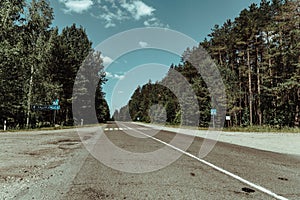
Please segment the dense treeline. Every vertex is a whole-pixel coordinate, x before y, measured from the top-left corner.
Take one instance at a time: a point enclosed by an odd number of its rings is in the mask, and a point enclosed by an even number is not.
[[[244,9],[234,21],[228,20],[221,26],[217,25],[213,28],[209,38],[200,43],[201,47],[205,48],[218,66],[227,89],[227,115],[231,116],[232,124],[240,126],[263,125],[267,125],[279,127],[288,126],[292,127],[299,126],[300,118],[300,0],[273,0],[270,2],[266,0],[262,0],[260,5],[252,4],[248,9]],[[175,100],[166,92],[157,92],[160,83],[153,84],[149,83],[141,88],[140,87],[136,90],[127,106],[130,112],[132,119],[136,121],[136,113],[138,113],[139,119],[145,121],[149,121],[149,110],[151,106],[159,101],[167,113],[167,122],[174,123],[178,123],[179,116],[181,111],[178,107]],[[183,59],[183,62],[177,66],[170,67],[181,73],[187,79],[194,89],[198,99],[199,105],[199,111],[193,112],[200,112],[200,126],[207,126],[210,120],[210,110],[212,100],[203,79],[191,65],[189,62]],[[115,111],[115,118],[124,120],[124,107],[120,111]],[[196,52],[200,47],[188,50],[184,54]],[[180,83],[173,82],[178,88]],[[162,95],[158,98],[153,96],[158,94]],[[165,79],[171,78],[169,73]]]
[[[17,128],[42,126],[46,124],[53,124],[55,114],[55,123],[73,125],[72,106],[72,96],[73,86],[77,72],[83,62],[88,55],[92,55],[99,58],[96,63],[102,66],[102,61],[98,53],[91,48],[92,44],[89,40],[83,28],[74,25],[64,28],[60,34],[57,28],[52,26],[52,21],[54,18],[52,8],[47,0],[33,0],[29,1],[21,0],[5,0],[0,2],[0,86],[1,93],[0,116],[1,126],[6,119],[8,126]],[[97,102],[98,116],[99,121],[104,121],[108,119],[109,110],[103,94],[101,84],[105,83],[103,72],[99,79],[99,85],[96,98]],[[51,105],[53,100],[59,98],[61,110],[57,111],[44,110],[40,111],[32,110],[32,105]]]

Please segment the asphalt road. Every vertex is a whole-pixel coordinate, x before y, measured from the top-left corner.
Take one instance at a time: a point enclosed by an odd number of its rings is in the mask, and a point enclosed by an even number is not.
[[[185,153],[180,152],[175,148],[167,147],[170,155],[181,154],[180,158],[171,164],[159,170],[145,173],[130,173],[114,169],[107,164],[102,163],[91,155],[88,155],[71,183],[68,191],[64,194],[63,199],[75,200],[73,199],[93,199],[210,199],[277,199],[296,199],[300,199],[300,157],[296,156],[276,153],[248,148],[230,144],[218,142],[213,150],[204,159],[205,164],[191,155],[197,156],[204,139],[196,138],[192,143]],[[114,123],[109,123],[104,130],[105,134],[113,144],[127,151],[137,153],[148,153],[167,146],[159,141],[168,143],[175,137],[175,133],[161,131],[154,135],[156,139],[150,138],[138,138],[127,134],[144,135],[153,134],[153,130],[137,125],[127,123],[123,124],[119,127]],[[112,159],[111,162],[122,168],[131,164],[134,168],[140,165],[149,166],[158,166],[162,160],[168,159],[163,156],[150,160],[141,160],[137,159],[127,160],[121,157]],[[97,151],[98,155],[105,155],[107,156],[114,155],[110,148],[106,151]],[[189,136],[182,136],[182,141],[189,140]],[[275,195],[267,194],[268,192]],[[215,168],[208,164],[212,164]]]

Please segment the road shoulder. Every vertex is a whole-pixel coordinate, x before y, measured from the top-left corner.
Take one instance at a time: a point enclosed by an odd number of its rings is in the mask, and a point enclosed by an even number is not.
[[[223,132],[221,131],[219,136],[218,141],[247,147],[274,152],[295,155],[300,155],[300,134],[294,133],[261,133],[239,132]],[[179,133],[187,135],[195,136],[203,138],[206,138],[209,133],[210,135],[212,131],[199,130],[195,130],[184,128],[175,128],[152,124],[137,123],[137,124],[161,130]]]

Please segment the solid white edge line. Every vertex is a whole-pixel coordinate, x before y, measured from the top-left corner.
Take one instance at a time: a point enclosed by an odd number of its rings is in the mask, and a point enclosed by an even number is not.
[[[137,132],[152,139],[165,145],[186,155],[197,160],[202,163],[216,170],[233,178],[256,189],[260,191],[269,195],[270,196],[275,198],[279,200],[288,200],[288,199],[273,192],[259,185],[253,183],[241,177],[230,172],[204,160],[198,157],[169,144],[156,138],[152,136],[150,136],[140,131],[136,130],[135,131]],[[128,126],[124,125],[125,126],[128,128],[129,128]]]

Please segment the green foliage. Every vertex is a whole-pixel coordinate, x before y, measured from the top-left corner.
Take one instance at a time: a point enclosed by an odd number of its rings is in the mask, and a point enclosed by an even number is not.
[[[204,82],[216,83],[208,77],[201,77],[190,63],[186,61],[185,57],[190,57],[205,66],[209,66],[203,58],[201,47],[187,50],[183,55],[183,62],[177,66],[172,65],[168,74],[159,84],[168,84],[170,92],[158,89],[158,83],[144,85],[136,90],[129,103],[130,113],[135,121],[137,116],[147,122],[148,110],[153,103],[163,105],[167,114],[166,123],[179,124],[185,114],[192,116],[200,113],[199,126],[207,127],[210,120],[210,109],[218,104],[222,108],[227,108],[227,114],[230,115],[234,126],[267,125],[277,127],[288,127],[300,126],[300,42],[300,2],[295,0],[274,0],[270,2],[266,0],[262,0],[260,5],[253,4],[247,9],[242,10],[240,14],[234,21],[228,20],[221,26],[216,24],[207,38],[200,45],[205,48],[217,65],[221,74],[226,90],[227,102],[219,102],[215,105],[214,100],[210,98],[218,95],[220,91],[210,91]],[[173,98],[172,92],[179,91],[184,97],[183,82],[177,80],[176,76],[171,73],[172,69],[184,76],[195,92],[199,105],[199,111],[191,107],[179,108],[179,99]],[[189,97],[185,96],[186,104],[191,105]],[[163,94],[158,98],[154,96],[158,94]],[[210,71],[208,67],[203,71]]]
[[[61,110],[56,113],[56,123],[65,123],[72,122],[72,117],[71,100],[74,81],[78,70],[84,60],[91,50],[91,43],[82,27],[78,28],[74,25],[67,27],[58,35],[58,28],[51,28],[52,21],[54,18],[52,9],[48,0],[32,0],[28,1],[22,0],[0,1],[0,80],[1,103],[0,108],[0,124],[7,119],[8,126],[13,128],[32,127],[48,125],[53,123],[53,111],[31,111],[31,105],[50,105],[54,99],[59,98],[60,102]],[[98,90],[99,97],[97,97],[97,109],[102,109],[102,104],[105,108],[99,116],[100,122],[108,119],[108,106],[104,99],[101,86],[99,86]],[[105,82],[102,75],[98,84],[100,85]]]
[[[299,102],[300,98],[299,93],[299,52],[299,26],[300,6],[299,1],[274,1],[270,2],[263,0],[259,6],[253,4],[247,9],[243,10],[233,23],[225,23],[222,27],[216,26],[209,40],[204,41],[203,45],[209,51],[211,56],[217,62],[222,73],[227,88],[228,104],[228,112],[232,117],[234,124],[243,126],[248,125],[263,125],[265,124],[275,126],[299,126]]]

